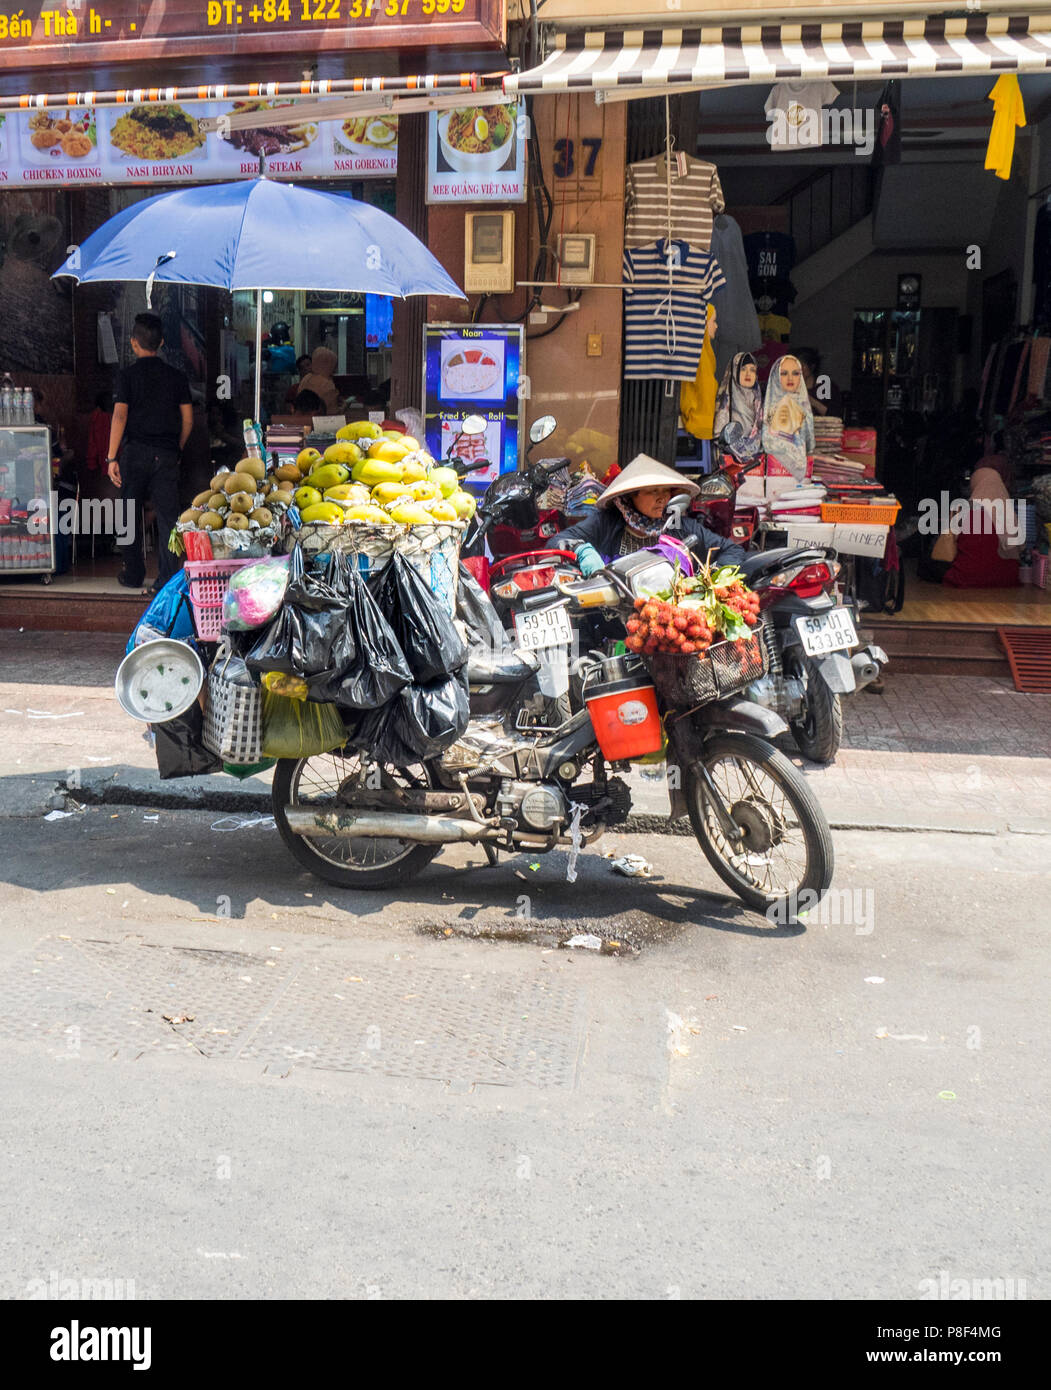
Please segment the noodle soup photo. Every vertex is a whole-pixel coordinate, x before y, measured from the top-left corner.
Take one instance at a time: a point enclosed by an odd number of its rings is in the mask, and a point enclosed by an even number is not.
[[[428,152],[428,201],[522,201],[525,196],[525,159],[524,112],[518,102],[470,106],[433,114],[430,118]]]

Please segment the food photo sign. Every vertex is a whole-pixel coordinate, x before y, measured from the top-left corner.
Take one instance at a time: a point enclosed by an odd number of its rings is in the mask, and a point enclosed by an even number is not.
[[[524,101],[520,103],[484,104],[429,114],[427,199],[428,203],[448,203],[521,202],[526,198],[525,164],[528,124]]]
[[[519,392],[523,369],[523,328],[519,325],[426,324],[425,329],[425,429],[427,449],[437,458],[461,457],[473,462],[486,458],[490,466],[471,475],[472,483],[491,482],[501,473],[516,470],[519,461],[521,417]],[[462,435],[462,424],[468,415],[480,415],[486,422],[485,435]]]
[[[265,173],[275,177],[390,177],[396,173],[398,156],[398,117],[389,115],[326,121],[310,120],[291,126],[266,125],[266,111],[292,104],[290,100],[208,103],[190,102],[98,108],[52,107],[40,111],[0,113],[0,185],[31,187],[46,184],[178,183],[256,177],[262,156]],[[198,119],[257,110],[261,124],[246,130],[227,129],[205,134],[198,129]]]

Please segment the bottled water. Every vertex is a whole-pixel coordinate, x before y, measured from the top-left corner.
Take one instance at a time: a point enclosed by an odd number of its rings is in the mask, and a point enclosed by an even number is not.
[[[32,388],[26,387],[22,389],[21,412],[21,424],[32,426],[35,422],[35,406]]]
[[[0,389],[0,423],[7,425],[14,423],[13,417],[14,413],[14,387],[10,374],[5,372]]]

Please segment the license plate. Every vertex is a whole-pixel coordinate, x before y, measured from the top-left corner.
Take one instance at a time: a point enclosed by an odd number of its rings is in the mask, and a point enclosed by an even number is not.
[[[837,608],[818,616],[795,618],[795,625],[807,655],[818,655],[855,646],[859,642],[850,612],[844,608]]]
[[[554,646],[571,645],[573,634],[567,608],[563,603],[551,607],[515,614],[515,624],[517,645],[524,650],[531,651]]]

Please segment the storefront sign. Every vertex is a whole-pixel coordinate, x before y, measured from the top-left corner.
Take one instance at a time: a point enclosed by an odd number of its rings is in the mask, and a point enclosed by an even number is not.
[[[520,452],[520,411],[519,388],[523,370],[523,328],[519,325],[452,325],[425,324],[425,428],[427,449],[437,458],[456,456],[474,461],[488,459],[491,467],[472,474],[472,481],[492,481],[500,473],[517,469]],[[479,415],[488,422],[485,435],[467,436],[460,432],[466,416]]]
[[[409,47],[494,46],[504,42],[505,0],[32,0],[22,9],[6,3],[0,9],[0,37],[7,65],[14,67],[63,67],[116,61],[226,54],[234,43],[238,54],[275,53],[302,54],[332,50]]]
[[[266,174],[278,178],[393,177],[398,167],[398,118],[388,115],[268,127],[220,131],[206,135],[197,132],[195,119],[288,103],[249,101],[237,103],[194,103],[106,108],[49,108],[45,111],[0,113],[0,185],[38,187],[47,184],[161,184],[220,181],[257,176],[262,152]]]
[[[500,105],[481,104],[445,112],[432,112],[429,117],[427,201],[431,203],[523,202],[526,196],[525,161],[528,136],[528,120],[523,102]]]

